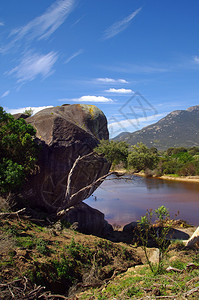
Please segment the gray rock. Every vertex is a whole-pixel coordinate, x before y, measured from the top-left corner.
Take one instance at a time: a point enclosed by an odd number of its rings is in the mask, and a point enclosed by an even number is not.
[[[32,207],[42,208],[49,212],[55,212],[61,207],[66,200],[67,184],[69,173],[72,167],[74,167],[73,173],[70,179],[70,193],[75,193],[85,186],[90,184],[108,172],[110,168],[110,164],[103,157],[93,153],[92,152],[99,142],[100,139],[108,139],[107,121],[103,112],[93,105],[87,105],[76,104],[72,105],[67,105],[44,109],[33,116],[26,119],[26,121],[34,126],[37,132],[37,141],[41,146],[41,150],[36,174],[31,176],[24,188],[21,195],[26,198]],[[83,192],[75,200],[76,204],[89,197],[97,186]],[[75,166],[74,164],[79,156],[80,158]]]
[[[123,232],[132,233],[135,228],[137,227],[138,223],[136,222],[132,222],[124,226],[123,231]]]
[[[21,118],[26,119],[30,116],[29,115],[22,113],[16,113],[18,114],[14,114],[13,116],[15,120],[17,120]]]
[[[70,209],[64,218],[65,221],[72,224],[70,228],[77,230],[80,232],[88,234],[94,234],[100,236],[102,236],[113,230],[112,226],[105,220],[104,219],[104,214],[96,209],[92,208],[86,204],[82,203]]]

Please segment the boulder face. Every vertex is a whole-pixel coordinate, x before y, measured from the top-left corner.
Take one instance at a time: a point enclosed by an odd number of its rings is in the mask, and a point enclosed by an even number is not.
[[[54,212],[61,208],[65,202],[68,194],[72,195],[77,192],[85,186],[90,184],[108,172],[110,168],[110,164],[102,157],[92,151],[98,144],[100,139],[108,139],[107,121],[105,115],[95,105],[89,105],[75,104],[73,105],[65,105],[44,109],[33,116],[26,119],[28,123],[34,126],[37,132],[37,140],[41,147],[40,155],[38,163],[39,167],[37,173],[31,176],[21,194],[28,200],[32,207],[38,207],[44,209],[49,212]],[[87,198],[92,194],[94,188],[92,188],[81,193],[74,201],[78,203]],[[69,188],[70,192],[66,189]],[[73,171],[71,174],[71,168]]]
[[[65,217],[65,221],[72,225],[71,227],[74,229],[86,234],[94,234],[99,236],[103,236],[113,231],[112,227],[108,222],[104,220],[104,214],[101,212],[97,210],[92,208],[86,204],[85,203],[81,203],[76,206],[71,208]]]

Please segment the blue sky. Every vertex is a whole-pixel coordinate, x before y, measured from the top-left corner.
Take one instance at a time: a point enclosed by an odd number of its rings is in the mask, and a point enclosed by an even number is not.
[[[185,109],[191,106],[199,104],[199,0],[66,0],[49,1],[29,0],[1,0],[0,15],[0,104],[8,112],[14,113],[33,106],[35,112],[43,107],[77,103],[94,104],[104,112],[108,119],[111,138],[123,131],[133,132],[160,119],[168,113],[177,109]]]

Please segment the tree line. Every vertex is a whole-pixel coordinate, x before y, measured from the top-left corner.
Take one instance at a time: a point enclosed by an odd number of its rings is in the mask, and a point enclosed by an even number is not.
[[[112,141],[102,140],[99,144],[94,150],[99,154],[103,154],[112,165],[113,169],[121,167],[133,172],[139,172],[144,171],[148,175],[161,176],[165,174],[175,174],[179,176],[190,176],[199,175],[199,146],[195,146],[190,148],[180,147],[171,147],[164,151],[158,151],[157,148],[153,147],[150,148],[142,143],[138,143],[132,146],[123,141]]]

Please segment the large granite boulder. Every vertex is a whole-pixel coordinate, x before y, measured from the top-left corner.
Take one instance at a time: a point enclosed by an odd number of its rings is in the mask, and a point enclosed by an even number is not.
[[[106,221],[104,219],[104,214],[98,210],[92,208],[85,203],[80,203],[74,207],[70,208],[69,212],[65,216],[64,220],[70,224],[71,224],[71,228],[83,233],[88,234],[94,234],[99,236],[103,236],[113,231],[113,227]]]
[[[33,116],[26,119],[26,121],[34,126],[37,132],[37,142],[41,145],[41,149],[38,164],[39,168],[34,176],[33,174],[27,183],[22,193],[24,197],[28,200],[32,207],[38,207],[44,209],[49,212],[53,212],[58,211],[60,207],[67,206],[68,196],[76,193],[85,186],[90,184],[108,172],[110,168],[110,164],[102,157],[92,151],[98,144],[100,139],[108,139],[107,121],[105,116],[102,111],[93,105],[73,104],[75,105],[65,105],[44,109]],[[73,205],[79,203],[90,196],[97,185],[95,187],[82,192],[77,197],[73,199]]]

